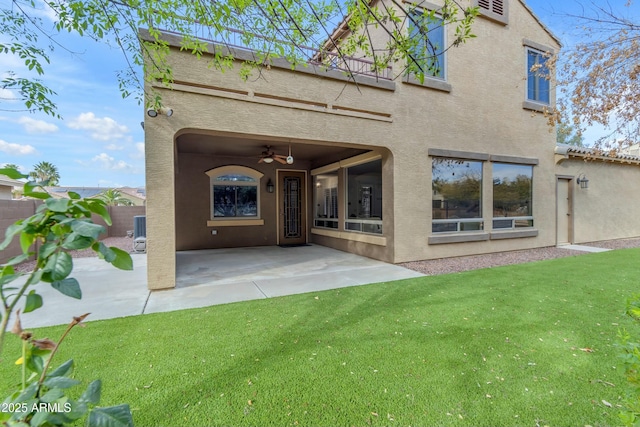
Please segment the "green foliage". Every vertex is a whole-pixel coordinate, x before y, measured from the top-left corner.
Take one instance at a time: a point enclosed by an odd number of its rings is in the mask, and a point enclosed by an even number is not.
[[[54,186],[59,183],[60,177],[57,167],[51,163],[46,161],[42,161],[34,165],[34,170],[30,173],[28,177],[32,178],[43,185],[50,186]]]
[[[576,130],[574,126],[562,121],[556,125],[557,144],[566,144],[581,147],[583,146],[584,138],[580,131]]]
[[[44,182],[26,182],[23,195],[43,200],[34,214],[9,226],[0,245],[0,251],[5,249],[15,238],[19,240],[22,253],[0,266],[0,299],[2,303],[2,314],[0,326],[0,354],[2,354],[9,317],[15,312],[17,319],[12,331],[22,339],[22,356],[18,361],[22,368],[22,381],[19,388],[4,400],[0,417],[0,424],[11,426],[57,426],[69,424],[88,415],[89,426],[133,426],[129,405],[95,408],[99,401],[101,384],[99,380],[92,382],[81,396],[74,400],[67,394],[67,390],[80,383],[71,377],[73,363],[70,359],[52,372],[49,368],[60,344],[74,326],[78,325],[89,314],[74,318],[57,343],[47,339],[36,340],[31,333],[22,329],[17,305],[24,300],[22,312],[29,313],[43,306],[43,298],[38,294],[36,284],[47,283],[63,294],[80,300],[82,293],[78,281],[70,276],[73,270],[73,259],[67,251],[71,250],[91,248],[103,259],[120,269],[131,270],[133,265],[129,254],[115,247],[108,247],[98,240],[105,228],[91,222],[92,213],[98,215],[110,226],[111,221],[104,201],[97,199],[82,199],[78,194],[70,193],[70,199],[55,199],[44,191],[43,186],[53,177],[48,173]],[[29,274],[15,271],[14,266],[35,256],[35,265]],[[13,168],[1,168],[0,173],[14,179],[28,178]],[[27,380],[27,370],[32,374]],[[34,250],[36,243],[40,250]]]
[[[105,202],[109,206],[132,206],[135,204],[131,200],[123,196],[119,190],[115,189],[109,189],[104,191],[104,192],[97,196],[97,198]]]
[[[343,3],[323,0],[301,2],[294,0],[271,0],[196,2],[189,0],[143,1],[70,0],[57,2],[46,2],[51,13],[57,17],[53,30],[49,31],[33,8],[35,3],[30,2],[22,7],[0,6],[0,24],[3,28],[3,41],[0,45],[0,54],[17,55],[27,68],[42,76],[46,72],[50,54],[59,44],[56,40],[57,33],[71,32],[99,41],[104,40],[116,43],[125,57],[128,67],[116,75],[123,98],[135,93],[139,101],[155,107],[162,104],[152,85],[170,86],[173,81],[173,69],[167,58],[169,47],[162,34],[167,32],[180,38],[180,48],[200,59],[206,55],[210,67],[222,70],[230,69],[234,60],[232,47],[242,46],[255,52],[254,58],[242,64],[240,77],[248,78],[250,70],[269,66],[275,58],[285,59],[293,67],[311,62],[331,66],[340,65],[348,75],[361,71],[350,68],[348,56],[356,54],[371,61],[373,71],[381,73],[398,61],[407,61],[400,65],[422,80],[426,71],[423,60],[414,57],[415,48],[421,41],[406,35],[408,12],[416,8],[416,4],[397,2],[376,6],[364,0],[349,0]],[[36,79],[17,78],[6,69],[7,78],[0,82],[0,87],[13,91],[28,110],[57,115],[56,105],[51,101],[56,94]],[[449,47],[461,45],[474,36],[471,32],[471,25],[478,12],[478,7],[464,7],[454,0],[446,0],[437,12],[446,24],[455,26],[454,36]],[[387,46],[373,46],[370,31],[373,27],[387,32]],[[334,39],[340,32],[334,33],[333,23],[344,21],[351,32],[342,39]],[[139,37],[138,28],[148,29],[148,36]],[[142,67],[148,92],[144,92],[145,83],[138,73]],[[437,11],[424,11],[425,15],[434,15]],[[211,49],[210,41],[215,41],[215,49]]]
[[[511,266],[426,277],[162,313],[156,313],[91,322],[89,329],[77,330],[60,351],[61,361],[74,357],[78,366],[75,377],[87,385],[93,377],[103,378],[103,400],[128,402],[135,411],[135,423],[146,426],[495,426],[619,426],[618,407],[622,386],[615,339],[617,328],[632,324],[620,308],[637,286],[639,248],[584,255]],[[46,327],[39,333],[60,336],[63,326]],[[14,368],[0,365],[0,378],[9,378]],[[20,340],[12,339],[7,348],[18,350]]]
[[[640,337],[637,332],[631,333],[625,328],[619,330],[618,335],[619,347],[625,370],[625,374],[628,386],[628,392],[623,411],[620,414],[620,418],[624,426],[640,426]],[[635,321],[637,326],[640,321],[640,294],[637,294],[630,298],[627,303],[626,314]]]
[[[22,368],[22,381],[20,387],[3,401],[0,413],[0,422],[9,426],[63,426],[74,422],[88,415],[88,426],[125,427],[133,426],[132,416],[128,405],[121,405],[110,407],[96,407],[100,400],[101,388],[101,380],[96,380],[91,382],[79,398],[75,399],[68,396],[69,390],[82,382],[73,378],[73,359],[68,360],[54,370],[50,369],[53,358],[64,339],[73,327],[80,324],[88,314],[73,319],[57,343],[47,338],[36,340],[30,332],[22,330],[20,319],[18,312],[16,324],[12,331],[22,339],[22,355],[15,364]],[[27,371],[31,374],[27,380]]]

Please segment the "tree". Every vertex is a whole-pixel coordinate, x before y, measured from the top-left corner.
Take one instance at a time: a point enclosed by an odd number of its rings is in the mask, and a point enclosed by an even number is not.
[[[135,204],[131,200],[123,196],[119,190],[115,189],[108,189],[96,197],[97,198],[103,201],[106,205],[111,206],[132,206]]]
[[[33,178],[39,182],[45,182],[46,180],[48,186],[54,186],[58,185],[60,178],[58,171],[56,166],[51,163],[44,161],[42,161],[35,165],[34,166],[34,170],[29,173],[29,177]]]
[[[276,57],[286,58],[293,66],[311,60],[332,62],[323,52],[331,52],[341,60],[347,55],[358,53],[374,60],[374,70],[382,70],[393,62],[406,60],[419,79],[424,79],[424,58],[415,58],[412,53],[428,38],[429,28],[424,24],[434,12],[425,10],[422,14],[424,19],[416,18],[415,6],[395,0],[382,1],[375,5],[367,0],[349,0],[342,2],[319,0],[226,0],[211,2],[188,0],[77,0],[45,2],[48,15],[55,17],[54,29],[50,32],[40,16],[46,14],[36,10],[36,0],[10,0],[0,5],[0,26],[3,36],[0,42],[0,52],[19,57],[27,68],[41,77],[45,74],[52,50],[66,48],[57,42],[56,33],[72,32],[100,41],[106,41],[119,47],[127,60],[128,68],[119,73],[118,80],[123,97],[136,93],[139,101],[143,101],[149,106],[160,106],[161,100],[156,93],[142,93],[144,85],[139,72],[144,67],[144,76],[151,81],[161,81],[168,86],[172,80],[172,69],[166,60],[169,47],[162,39],[162,31],[168,31],[182,36],[182,48],[200,58],[207,51],[208,41],[215,40],[219,46],[246,46],[260,53],[252,61],[245,61],[242,73],[246,78],[252,69],[266,66]],[[37,78],[19,76],[10,70],[0,70],[5,75],[0,82],[0,89],[11,92],[13,100],[19,100],[26,109],[57,116],[57,107],[54,101],[55,93]],[[449,47],[458,46],[472,37],[471,25],[478,12],[478,7],[464,7],[455,0],[446,0],[438,11],[444,24],[455,25],[455,36]],[[230,68],[234,59],[225,49],[216,49],[209,58],[211,66],[218,69]],[[383,28],[390,38],[384,53],[373,48],[369,31],[373,27]],[[335,38],[332,29],[338,22],[344,22],[353,36],[344,40]],[[415,36],[410,38],[407,32],[408,21],[418,28]],[[143,39],[138,32],[138,28],[149,28],[149,39]],[[431,54],[435,56],[436,48],[431,46]],[[0,110],[5,99],[0,98]]]
[[[14,164],[7,163],[2,166],[3,168],[12,169],[17,171],[21,168],[18,165]]]
[[[614,10],[608,2],[605,6],[592,2],[582,15],[566,15],[578,21],[582,41],[566,51],[562,63],[558,65],[560,94],[558,105],[558,112],[552,122],[564,113],[573,116],[572,124],[579,134],[585,127],[600,124],[608,129],[608,133],[595,142],[597,146],[607,149],[618,149],[620,145],[630,145],[638,142],[640,131],[640,23],[626,17],[624,12]],[[631,6],[631,1],[627,0],[626,7]]]
[[[566,123],[565,121],[561,121],[556,126],[557,144],[565,144],[577,146],[582,148],[583,144],[584,138],[580,132],[576,131],[574,126]]]

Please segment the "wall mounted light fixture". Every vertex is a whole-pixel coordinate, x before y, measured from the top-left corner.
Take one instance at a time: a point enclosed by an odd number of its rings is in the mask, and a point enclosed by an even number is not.
[[[165,107],[160,107],[160,108],[156,110],[157,109],[151,108],[147,109],[147,115],[150,117],[156,117],[160,114],[165,115],[170,118],[173,114],[173,110],[171,108]]]
[[[576,181],[577,185],[579,185],[581,189],[586,189],[588,188],[589,180],[585,175],[584,173],[579,175]]]
[[[274,185],[270,178],[269,177],[268,183],[267,181],[266,188],[268,193],[273,193],[274,191],[275,186]]]

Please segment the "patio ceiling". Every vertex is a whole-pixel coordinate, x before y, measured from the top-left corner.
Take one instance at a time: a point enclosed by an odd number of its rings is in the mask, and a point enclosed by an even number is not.
[[[194,133],[187,133],[177,137],[177,149],[178,153],[204,154],[225,157],[245,157],[259,159],[261,154],[267,145],[271,146],[271,150],[277,154],[288,155],[289,141],[262,139],[247,137],[243,137],[224,135],[213,135]],[[309,162],[313,167],[317,167],[370,151],[370,150],[333,144],[323,144],[298,141],[291,141],[292,154],[296,160]]]

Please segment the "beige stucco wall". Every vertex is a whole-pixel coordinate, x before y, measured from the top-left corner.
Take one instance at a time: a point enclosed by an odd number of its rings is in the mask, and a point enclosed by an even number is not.
[[[571,214],[572,218],[568,225],[573,230],[573,238],[571,243],[583,243],[640,236],[640,224],[637,220],[637,215],[640,210],[640,195],[633,183],[640,183],[640,165],[638,161],[626,163],[616,161],[586,160],[579,157],[566,159],[559,157],[557,172],[561,177],[571,178],[572,192],[571,198],[572,210]],[[577,186],[577,178],[583,175],[589,179],[588,188],[584,189]]]
[[[13,198],[12,193],[13,188],[12,186],[8,186],[0,185],[0,200],[10,200]]]
[[[547,196],[556,190],[553,151],[556,136],[548,131],[545,118],[521,107],[525,98],[526,66],[523,38],[557,49],[556,43],[518,0],[510,5],[508,27],[479,17],[472,29],[478,37],[447,53],[448,82],[452,89],[447,92],[396,81],[356,85],[343,80],[326,78],[330,73],[309,69],[296,72],[274,66],[244,81],[239,76],[238,68],[222,73],[207,67],[207,60],[197,61],[187,53],[174,51],[171,58],[177,83],[172,91],[157,88],[165,104],[175,110],[172,117],[145,118],[147,169],[147,215],[149,288],[171,287],[175,271],[176,232],[180,235],[178,242],[199,240],[174,223],[184,219],[183,197],[173,192],[183,188],[183,174],[202,174],[203,160],[175,155],[174,139],[181,132],[202,130],[233,133],[332,146],[344,145],[386,148],[383,165],[384,225],[386,246],[368,244],[365,239],[349,240],[316,234],[313,241],[393,262],[455,256],[553,245],[555,241],[555,201]],[[431,233],[431,168],[430,149],[447,150],[534,159],[539,163],[534,167],[534,216],[536,237],[442,244],[428,244]],[[490,163],[486,161],[483,191],[485,234],[491,235],[491,188]],[[198,176],[196,187],[204,191],[207,177]],[[193,212],[205,212],[204,204],[199,201]],[[202,196],[208,210],[208,192]],[[266,234],[265,243],[273,239]]]

